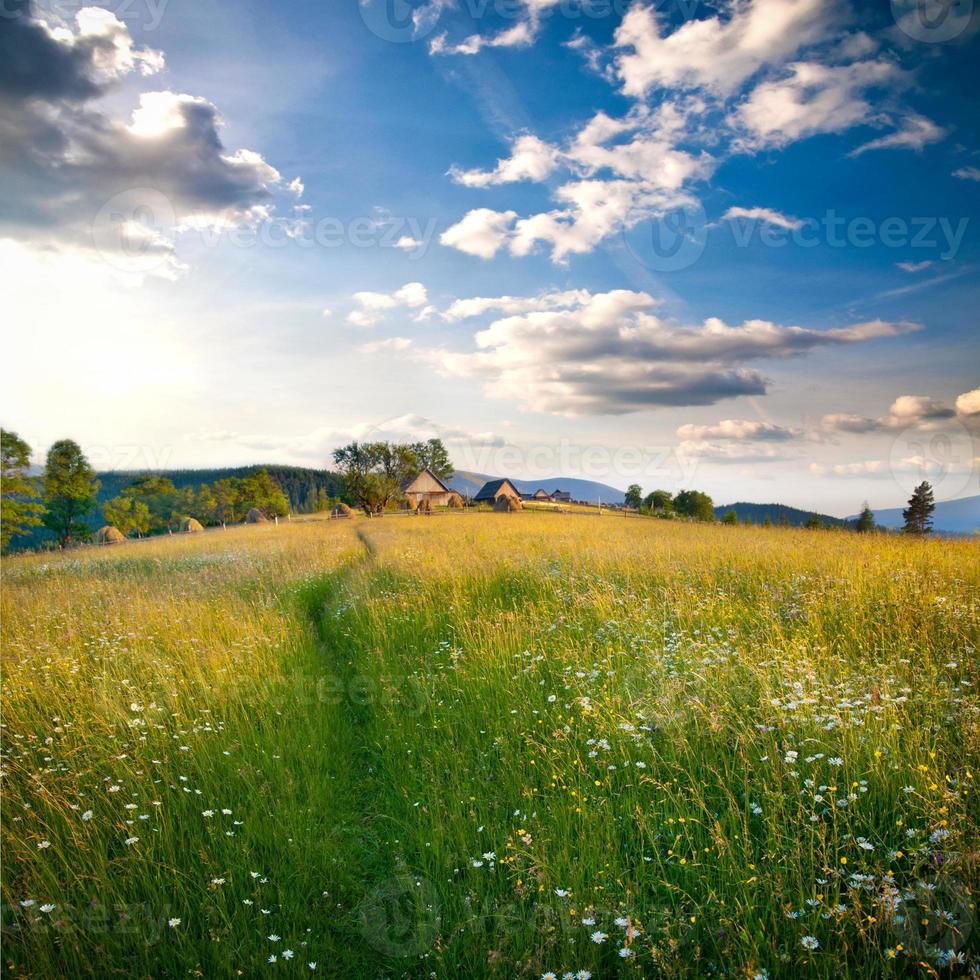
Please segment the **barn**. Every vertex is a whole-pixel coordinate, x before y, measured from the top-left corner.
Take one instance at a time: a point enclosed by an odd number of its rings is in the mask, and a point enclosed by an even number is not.
[[[553,501],[560,502],[571,502],[571,493],[567,491],[563,491],[557,488],[550,496]]]
[[[508,496],[520,502],[522,496],[520,492],[509,479],[504,478],[487,482],[475,496],[474,500],[478,503],[482,502],[493,503],[502,496]]]
[[[412,505],[417,507],[424,499],[433,506],[447,506],[455,492],[430,470],[426,468],[416,475],[402,484],[401,491],[404,496]]]

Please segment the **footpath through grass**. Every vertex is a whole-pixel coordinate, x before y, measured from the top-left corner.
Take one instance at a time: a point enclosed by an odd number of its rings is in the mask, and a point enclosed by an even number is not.
[[[11,975],[233,976],[272,971],[340,976],[899,976],[968,973],[975,950],[978,595],[980,579],[974,544],[857,537],[840,533],[693,526],[623,518],[524,513],[298,524],[203,535],[56,560],[8,562],[4,584],[4,964]]]

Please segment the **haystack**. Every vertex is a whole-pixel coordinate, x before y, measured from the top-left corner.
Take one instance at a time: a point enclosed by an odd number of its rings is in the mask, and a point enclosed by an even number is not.
[[[463,502],[461,496],[456,493],[451,493],[447,501],[447,507],[457,509],[463,507]]]
[[[335,518],[347,518],[351,517],[352,512],[350,507],[341,501],[331,512],[331,516]]]
[[[267,519],[260,509],[256,508],[251,508],[246,515],[246,523],[251,524],[266,523]]]
[[[406,498],[401,501],[399,505],[400,509],[405,510],[413,510],[415,506],[411,500]]]
[[[431,502],[427,497],[423,497],[419,502],[416,508],[416,512],[420,514],[431,514],[433,509]]]
[[[105,525],[98,532],[97,539],[99,544],[107,545],[108,544],[116,544],[125,541],[125,537],[115,526]]]
[[[496,499],[493,506],[493,511],[503,513],[523,511],[523,506],[520,501],[507,495],[502,495]]]
[[[191,517],[184,521],[181,526],[182,531],[188,533],[193,533],[202,532],[204,529],[202,524],[196,519]]]

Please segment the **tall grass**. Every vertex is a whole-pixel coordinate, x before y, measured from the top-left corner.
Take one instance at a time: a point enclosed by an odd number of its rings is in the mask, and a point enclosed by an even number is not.
[[[4,963],[11,975],[248,975],[272,969],[342,976],[882,976],[967,971],[975,946],[978,595],[980,580],[975,544],[770,529],[709,527],[613,517],[523,513],[283,524],[9,563],[4,571]]]

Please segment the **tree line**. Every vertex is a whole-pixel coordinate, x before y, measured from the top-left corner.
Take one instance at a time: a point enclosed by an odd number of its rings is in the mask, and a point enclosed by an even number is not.
[[[31,447],[13,431],[1,430],[0,437],[0,546],[5,552],[14,537],[29,535],[34,528],[44,527],[61,548],[91,540],[94,532],[89,520],[97,510],[100,479],[77,443],[71,440],[58,440],[48,451],[43,472],[37,478],[29,475]],[[176,531],[192,518],[205,526],[241,522],[253,507],[270,519],[290,513],[290,501],[277,481],[262,469],[243,477],[230,477],[194,486],[176,487],[171,479],[157,475],[145,475],[132,480],[117,496],[101,504],[104,520],[125,535],[142,536]],[[317,509],[327,510],[337,501],[324,490],[312,504]]]

